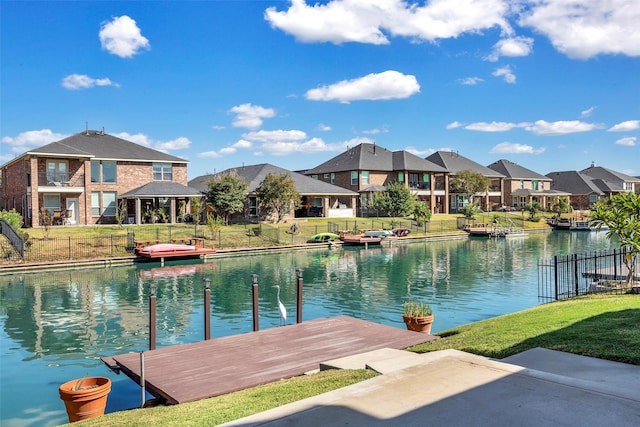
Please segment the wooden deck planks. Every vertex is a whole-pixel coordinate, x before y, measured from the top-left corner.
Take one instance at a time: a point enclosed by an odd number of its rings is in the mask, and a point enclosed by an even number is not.
[[[296,324],[194,343],[178,345],[145,352],[145,377],[147,390],[156,397],[164,399],[168,404],[182,403],[219,395],[299,375],[318,368],[320,363],[328,360],[387,347],[400,349],[432,340],[436,337],[348,317],[340,317],[317,319]],[[139,384],[140,374],[140,357],[138,352],[102,358],[103,362],[109,366],[117,365],[125,374]]]

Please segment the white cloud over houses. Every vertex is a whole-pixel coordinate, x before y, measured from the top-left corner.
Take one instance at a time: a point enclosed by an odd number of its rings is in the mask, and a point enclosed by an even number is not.
[[[511,84],[515,84],[516,82],[516,77],[511,68],[509,65],[505,65],[507,66],[500,67],[495,70],[492,74],[493,76],[498,77],[502,77],[505,82]]]
[[[508,34],[512,31],[505,18],[509,8],[506,0],[431,0],[422,5],[417,3],[398,0],[364,1],[360,0],[337,0],[329,1],[324,4],[315,3],[311,5],[303,0],[292,0],[289,9],[280,12],[274,7],[269,7],[265,12],[265,18],[273,28],[281,30],[304,42],[330,42],[336,44],[354,42],[381,45],[390,43],[387,35],[432,42],[441,39],[454,38],[466,33],[478,33],[489,28],[498,27]]]
[[[23,132],[14,137],[6,136],[2,138],[0,145],[6,145],[10,147],[10,150],[14,155],[8,155],[5,149],[0,150],[3,159],[10,160],[16,154],[21,154],[30,149],[39,147],[65,138],[69,136],[64,134],[56,133],[48,129],[42,129]]]
[[[543,120],[539,120],[525,127],[525,129],[538,135],[550,136],[584,132],[600,129],[602,126],[595,124],[575,120],[573,121],[562,121],[548,122]]]
[[[265,108],[261,106],[255,106],[249,103],[245,103],[231,108],[229,112],[236,115],[232,122],[233,127],[237,127],[251,129],[256,129],[263,125],[263,119],[274,117],[276,113],[274,109],[269,108]]]
[[[503,132],[508,131],[515,128],[522,127],[526,126],[526,124],[521,124],[506,122],[498,122],[494,121],[489,123],[487,122],[480,122],[472,123],[463,127],[468,130],[487,132]]]
[[[262,151],[272,155],[277,155],[281,156],[296,153],[310,154],[324,152],[339,152],[343,151],[349,146],[355,146],[362,143],[373,143],[372,139],[359,137],[346,141],[334,143],[327,143],[320,138],[315,138],[305,141],[273,141],[262,144],[260,148]]]
[[[616,145],[629,146],[635,146],[637,141],[637,138],[635,137],[625,137],[620,139],[615,142]]]
[[[158,141],[151,138],[147,135],[140,133],[134,134],[130,134],[126,132],[122,132],[112,134],[115,136],[137,144],[164,152],[188,149],[192,143],[187,137],[179,137],[173,140],[165,141]]]
[[[500,40],[494,46],[493,51],[487,58],[488,61],[495,62],[501,57],[505,56],[508,57],[518,57],[527,56],[532,53],[534,41],[532,38],[519,36],[520,37],[513,37]]]
[[[122,58],[129,58],[134,56],[144,49],[150,49],[150,44],[147,38],[141,35],[141,31],[134,20],[128,16],[125,15],[113,18],[111,21],[102,23],[99,33],[99,38],[103,49],[110,53],[118,56]]]
[[[360,78],[349,80],[344,80],[334,84],[324,86],[314,89],[308,90],[305,96],[307,99],[317,101],[338,101],[342,103],[348,103],[352,101],[365,100],[381,100],[400,99],[407,98],[419,92],[420,87],[415,76],[403,74],[397,71],[389,70],[381,73],[373,73]]]
[[[299,141],[303,140],[307,138],[307,134],[303,131],[297,130],[275,130],[273,131],[261,130],[259,131],[246,133],[242,135],[246,140],[262,142],[283,141]]]
[[[627,132],[636,130],[640,129],[640,120],[628,120],[630,121],[625,121],[617,124],[608,129],[609,132]]]
[[[62,82],[62,86],[67,89],[72,90],[86,89],[91,88],[97,86],[109,86],[120,87],[119,83],[112,82],[109,78],[105,78],[99,79],[93,78],[86,75],[76,74],[72,74],[63,78]]]
[[[494,146],[490,151],[490,153],[509,154],[540,154],[546,151],[546,148],[541,148],[535,149],[530,145],[515,143],[507,142],[503,142]]]
[[[640,56],[640,33],[638,25],[640,21],[640,2],[636,0],[549,0],[545,1],[528,1],[524,3],[531,7],[523,8],[524,12],[520,17],[519,24],[525,26],[532,27],[535,31],[548,37],[555,48],[571,58],[586,59],[602,54],[621,54],[631,56]]]

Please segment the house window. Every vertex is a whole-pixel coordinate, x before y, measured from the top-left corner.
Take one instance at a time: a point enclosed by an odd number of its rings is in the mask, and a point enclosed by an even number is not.
[[[329,179],[329,174],[327,173],[324,174],[324,178],[325,180]]]
[[[361,174],[362,185],[369,185],[369,171],[362,171]]]
[[[153,179],[159,181],[172,181],[172,165],[168,163],[153,163]]]
[[[429,175],[430,174],[423,174],[423,181],[424,183],[428,183],[430,182]]]
[[[100,214],[100,193],[98,192],[92,192],[91,195],[91,215],[94,216],[99,216]]]
[[[399,172],[398,175],[398,181],[399,183],[403,183],[404,181],[404,172]]]
[[[116,161],[91,161],[91,183],[116,183]]]
[[[419,179],[419,174],[415,173],[410,173],[409,176],[409,186],[412,188],[419,188],[420,184]]]
[[[335,184],[335,173],[331,173],[331,177],[330,180],[331,184]]]
[[[102,212],[104,216],[111,217],[116,217],[116,192],[102,192]]]
[[[590,194],[589,197],[589,202],[590,204],[595,203],[597,202],[598,196],[595,194]]]
[[[53,160],[47,160],[47,178],[48,182],[68,182],[68,165],[67,161]]]
[[[532,183],[532,190],[537,191],[538,189],[538,182],[537,180],[533,180]]]
[[[358,185],[358,172],[356,171],[351,171],[351,185]]]
[[[633,191],[634,189],[634,183],[629,182],[625,182],[624,185],[624,189],[628,191]]]
[[[318,175],[312,175],[311,178],[317,180],[318,180]]]
[[[524,189],[524,180],[520,180],[520,189]]]
[[[102,161],[102,183],[116,183],[116,161]]]
[[[252,196],[248,198],[248,215],[251,217],[257,217],[258,213],[258,209],[257,198],[254,196]]]
[[[44,194],[43,197],[43,202],[44,206],[43,207],[48,210],[52,215],[55,210],[60,210],[60,198],[59,194]]]
[[[518,205],[518,198],[517,196],[513,196],[512,199],[512,207],[517,207]]]

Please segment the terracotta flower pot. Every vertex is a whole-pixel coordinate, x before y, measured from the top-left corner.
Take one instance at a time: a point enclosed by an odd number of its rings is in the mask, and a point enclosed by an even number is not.
[[[410,330],[423,333],[430,334],[432,324],[434,320],[434,315],[432,314],[427,316],[421,317],[415,317],[407,316],[403,315],[403,319],[405,323],[408,330]]]
[[[89,377],[70,381],[63,384],[59,387],[60,398],[64,401],[70,423],[73,422],[104,415],[107,400],[107,396],[111,389],[111,382],[109,378],[103,377]],[[79,383],[81,388],[74,390]]]

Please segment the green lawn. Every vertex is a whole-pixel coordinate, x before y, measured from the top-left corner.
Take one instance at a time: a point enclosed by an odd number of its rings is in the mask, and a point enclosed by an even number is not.
[[[540,347],[640,365],[640,295],[619,295],[615,296],[597,295],[541,305],[527,310],[477,322],[442,332],[440,340],[434,342],[413,347],[411,351],[426,352],[450,348],[495,358],[501,358],[533,348]],[[288,403],[371,378],[376,374],[363,370],[349,371],[327,371],[317,374],[294,378],[218,397],[175,406],[140,409],[125,411],[82,422],[77,425],[96,426],[210,426],[230,421]]]

